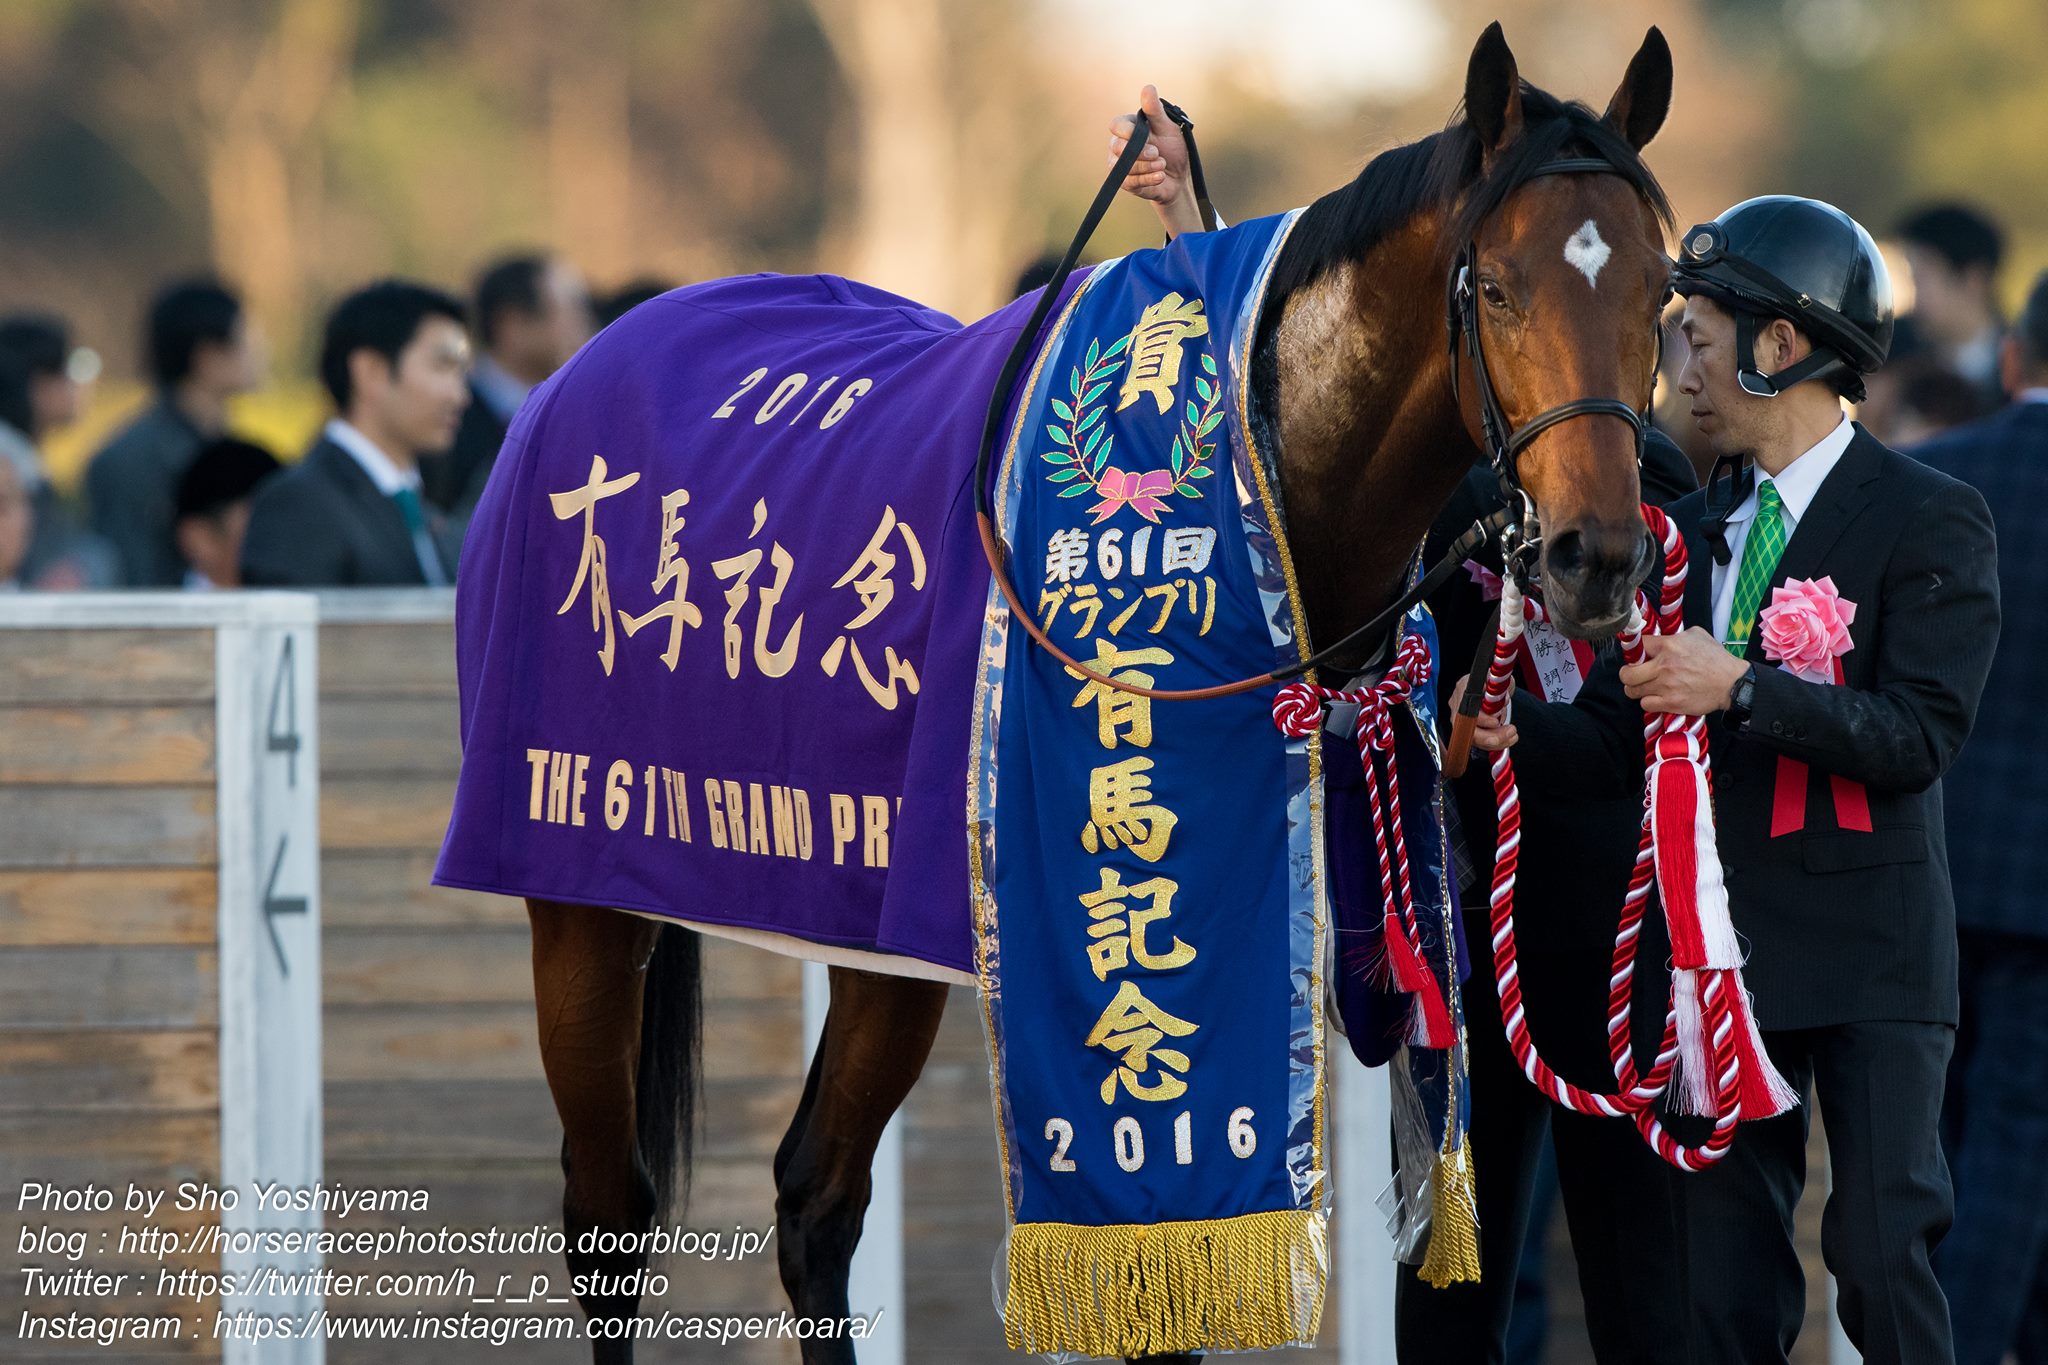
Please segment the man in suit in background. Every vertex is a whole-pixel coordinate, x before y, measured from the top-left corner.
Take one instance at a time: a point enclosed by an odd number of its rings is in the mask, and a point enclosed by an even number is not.
[[[451,585],[456,554],[443,517],[422,502],[419,458],[448,450],[468,400],[469,349],[462,304],[445,293],[420,284],[390,279],[364,288],[340,302],[326,324],[319,369],[337,411],[300,464],[264,484],[254,498],[242,551],[241,578],[247,586]]]
[[[1944,1132],[1956,1186],[1955,1224],[1934,1262],[1951,1305],[1958,1365],[1998,1365],[2008,1351],[2033,1341],[2032,1365],[2048,1347],[2048,899],[2048,746],[2038,726],[2040,684],[2034,672],[2048,663],[2048,613],[2038,597],[2048,573],[2048,540],[2039,521],[2048,501],[2048,273],[2041,275],[2001,352],[2003,379],[2010,407],[1921,447],[1916,456],[1979,489],[1995,512],[2004,624],[1980,712],[1991,733],[1964,752],[1946,781],[1950,856],[1960,940],[1961,1020],[1944,1109]]]
[[[156,399],[93,457],[85,476],[93,529],[112,543],[119,554],[124,584],[137,587],[176,587],[184,581],[187,569],[175,535],[174,489],[203,444],[226,432],[228,399],[261,386],[265,365],[262,342],[236,295],[215,280],[201,279],[175,283],[161,292],[150,309],[145,342]]]
[[[1915,304],[1912,318],[1939,360],[1980,391],[1985,410],[1999,401],[1999,355],[2003,326],[1996,281],[2003,256],[2003,234],[1994,222],[1978,209],[1962,203],[1939,203],[1924,206],[1907,215],[1897,227],[1914,281]]]
[[[576,268],[559,256],[534,254],[510,257],[491,264],[479,277],[474,298],[475,338],[479,351],[470,379],[472,399],[450,450],[420,460],[427,499],[460,521],[466,519],[481,493],[509,427],[530,389],[550,377],[594,332],[592,301],[586,285]]]
[[[1707,488],[1669,509],[1690,551],[1683,633],[1650,638],[1640,664],[1598,667],[1570,706],[1516,696],[1511,718],[1481,724],[1480,748],[1515,748],[1525,804],[1597,786],[1641,790],[1644,711],[1709,717],[1718,844],[1735,929],[1752,949],[1745,971],[1768,1057],[1796,1092],[1817,1094],[1826,1122],[1833,1181],[1822,1223],[1822,1254],[1838,1281],[1840,1318],[1868,1365],[1938,1365],[1954,1360],[1947,1306],[1929,1259],[1949,1224],[1954,1200],[1938,1137],[1944,1076],[1957,1023],[1956,930],[1938,783],[1969,733],[1997,639],[1999,612],[1994,528],[1977,491],[1883,447],[1842,413],[1887,352],[1893,315],[1886,269],[1866,231],[1838,210],[1815,201],[1776,196],[1749,201],[1685,233],[1676,274],[1689,350],[1679,384],[1720,460]],[[1669,1174],[1686,1302],[1644,1296],[1639,1312],[1669,1324],[1674,1359],[1784,1365],[1805,1315],[1804,1275],[1793,1242],[1793,1214],[1806,1178],[1807,1105],[1741,1125],[1727,1157],[1699,1174]],[[1849,630],[1847,642],[1781,631],[1774,587],[1830,577]],[[1617,1196],[1617,1221],[1663,1213]],[[1788,639],[1807,679],[1778,664]]]

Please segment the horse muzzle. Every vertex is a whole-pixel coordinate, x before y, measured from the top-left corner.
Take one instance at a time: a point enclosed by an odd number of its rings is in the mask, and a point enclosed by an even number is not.
[[[1655,562],[1656,544],[1640,520],[1612,526],[1590,524],[1568,527],[1546,537],[1541,563],[1545,602],[1553,622],[1567,636],[1584,639],[1611,637],[1627,620],[1637,590]]]

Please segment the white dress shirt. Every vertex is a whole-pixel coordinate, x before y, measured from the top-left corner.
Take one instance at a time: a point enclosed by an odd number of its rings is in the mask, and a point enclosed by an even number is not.
[[[362,432],[340,417],[328,420],[323,430],[323,435],[346,452],[357,462],[381,493],[389,497],[408,487],[416,493],[422,489],[422,480],[417,468],[402,469],[378,446]]]
[[[1854,437],[1855,429],[1846,414],[1830,432],[1769,480],[1776,485],[1782,507],[1781,520],[1787,544],[1821,486]],[[1713,628],[1716,639],[1726,640],[1734,595],[1748,532],[1757,512],[1758,492],[1754,487],[1728,518],[1725,532],[1731,562],[1713,565]],[[1766,477],[1759,469],[1758,489]]]

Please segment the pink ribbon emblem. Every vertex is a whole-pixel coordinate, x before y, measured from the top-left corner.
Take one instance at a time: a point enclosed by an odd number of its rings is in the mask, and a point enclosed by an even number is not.
[[[1113,515],[1119,508],[1128,505],[1149,521],[1158,522],[1158,514],[1165,506],[1163,499],[1175,491],[1171,472],[1164,470],[1152,470],[1139,475],[1110,466],[1096,481],[1096,490],[1103,495],[1102,500],[1088,509],[1095,514],[1093,524],[1098,524]]]

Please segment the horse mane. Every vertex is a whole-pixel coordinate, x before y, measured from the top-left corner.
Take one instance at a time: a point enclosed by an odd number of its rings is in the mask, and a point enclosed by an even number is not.
[[[1562,100],[1525,82],[1521,83],[1523,131],[1489,167],[1485,165],[1480,139],[1460,110],[1444,130],[1379,154],[1349,183],[1319,198],[1304,210],[1274,268],[1266,297],[1276,304],[1343,263],[1360,260],[1384,239],[1424,211],[1437,210],[1445,216],[1438,249],[1444,263],[1473,236],[1479,225],[1543,164],[1564,155],[1606,160],[1645,199],[1668,229],[1674,220],[1666,194],[1635,148],[1584,103]]]

